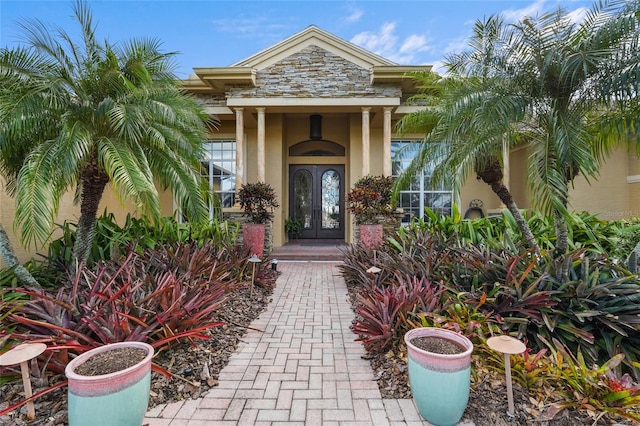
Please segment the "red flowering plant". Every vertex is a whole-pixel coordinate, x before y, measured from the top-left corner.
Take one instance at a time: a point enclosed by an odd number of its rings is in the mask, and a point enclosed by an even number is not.
[[[260,224],[264,224],[270,221],[273,216],[273,209],[279,207],[279,205],[276,200],[276,195],[275,190],[268,184],[261,181],[256,183],[250,183],[242,185],[238,194],[240,206],[251,223]]]
[[[350,213],[353,213],[357,224],[377,224],[392,216],[394,212],[391,201],[393,178],[388,176],[365,176],[356,182],[354,186],[349,192],[346,197],[347,209]]]

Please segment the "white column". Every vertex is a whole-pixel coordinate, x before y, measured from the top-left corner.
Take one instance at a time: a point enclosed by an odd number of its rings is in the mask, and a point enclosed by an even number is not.
[[[384,107],[383,134],[383,176],[391,176],[392,172],[391,145],[391,107]]]
[[[367,176],[370,172],[370,113],[371,107],[363,107],[362,110],[362,176]]]
[[[235,190],[237,194],[244,183],[244,131],[243,108],[235,108],[236,118],[236,154],[235,163],[236,167],[235,176]]]
[[[509,189],[510,181],[510,158],[509,145],[507,139],[503,138],[502,154],[503,156],[503,182],[505,186]],[[503,209],[507,207],[501,201],[500,209]]]
[[[509,146],[508,142],[505,137],[503,140],[502,154],[503,152],[503,182],[505,186],[509,189],[510,179],[509,180],[510,174],[510,157]]]
[[[257,109],[257,174],[257,178],[258,182],[265,182],[266,178],[265,177],[265,108],[261,107]]]

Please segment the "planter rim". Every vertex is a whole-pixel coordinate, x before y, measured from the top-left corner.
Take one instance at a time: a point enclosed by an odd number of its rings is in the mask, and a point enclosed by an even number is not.
[[[473,343],[465,336],[459,333],[450,330],[434,327],[419,327],[406,332],[404,338],[406,345],[418,353],[432,357],[451,360],[458,359],[469,358],[473,350]],[[418,337],[435,337],[449,340],[462,345],[465,350],[458,354],[440,354],[423,350],[410,343],[410,340]]]
[[[90,350],[80,355],[69,362],[65,368],[65,374],[69,381],[80,380],[84,382],[103,381],[113,377],[119,376],[125,373],[136,371],[142,364],[149,363],[154,355],[154,348],[149,344],[142,342],[131,341],[129,342],[120,342],[107,344]],[[125,369],[102,375],[88,376],[75,373],[76,368],[81,365],[94,355],[123,347],[133,347],[146,350],[147,354],[143,360],[136,364]]]

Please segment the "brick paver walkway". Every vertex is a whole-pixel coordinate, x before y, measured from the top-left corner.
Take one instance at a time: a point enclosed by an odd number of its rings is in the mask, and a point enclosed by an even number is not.
[[[349,328],[354,317],[348,298],[346,286],[336,267],[337,263],[300,262],[288,263],[281,262],[278,266],[282,273],[278,280],[270,306],[250,325],[265,332],[249,331],[219,376],[219,385],[201,398],[157,406],[148,412],[144,424],[151,426],[254,425],[424,425],[411,399],[382,399],[368,361],[361,359],[365,352]]]

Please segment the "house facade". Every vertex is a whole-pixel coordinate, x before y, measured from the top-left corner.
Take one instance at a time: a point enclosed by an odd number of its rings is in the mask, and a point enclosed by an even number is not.
[[[213,190],[219,193],[226,213],[240,212],[234,195],[243,183],[263,181],[275,187],[280,207],[275,213],[273,228],[273,246],[286,245],[285,220],[291,216],[304,224],[303,238],[353,242],[353,220],[345,210],[345,194],[358,179],[366,175],[398,175],[410,161],[411,153],[398,157],[398,152],[419,142],[423,134],[397,134],[394,125],[403,116],[418,109],[406,100],[419,91],[407,72],[430,70],[430,66],[405,66],[397,64],[311,25],[286,39],[248,58],[226,67],[198,67],[182,86],[201,100],[207,111],[221,122],[206,142],[206,154],[203,160],[203,172]],[[573,209],[599,213],[603,219],[613,219],[640,216],[640,161],[623,148],[612,154],[599,179],[589,183],[579,179],[572,193],[571,205]],[[454,194],[451,187],[432,188],[429,184],[429,167],[401,194],[399,206],[404,212],[404,221],[421,215],[426,206],[448,215],[456,202],[464,215],[470,205],[481,205],[480,209],[484,215],[500,212],[500,202],[487,185],[470,177],[459,193]],[[525,172],[527,160],[527,149],[517,149],[504,154],[505,180],[520,208],[531,208]],[[135,211],[127,206],[121,206],[112,195],[106,193],[101,211],[106,208],[120,218]],[[0,222],[11,234],[14,209],[14,200],[0,202]],[[70,196],[61,202],[59,224],[66,219],[77,221],[78,211]],[[163,213],[171,216],[177,207],[168,192],[162,195]],[[10,234],[21,260],[32,257]]]
[[[393,152],[420,136],[395,138],[393,125],[401,116],[416,109],[406,103],[408,97],[417,92],[417,87],[406,74],[412,71],[428,71],[430,66],[400,66],[313,26],[304,30],[261,52],[228,67],[212,68],[194,68],[194,74],[184,82],[185,89],[199,97],[210,114],[215,115],[221,124],[207,143],[208,157],[204,164],[211,185],[220,195],[227,213],[234,210],[234,195],[243,183],[261,181],[267,182],[275,188],[281,208],[275,214],[273,230],[273,244],[278,247],[286,242],[284,223],[289,216],[303,223],[303,238],[351,241],[351,221],[344,209],[345,194],[355,181],[368,174],[394,174]],[[451,190],[431,191],[444,210],[450,210],[452,199]],[[413,201],[416,214],[421,207]],[[410,194],[403,194],[406,199],[408,208]]]

